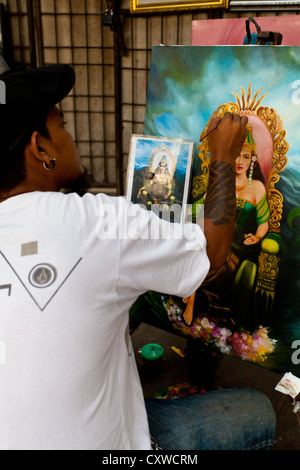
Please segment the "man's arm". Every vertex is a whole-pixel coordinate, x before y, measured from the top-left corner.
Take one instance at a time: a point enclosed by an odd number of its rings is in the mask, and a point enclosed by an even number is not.
[[[225,113],[223,119],[217,118],[213,119],[208,130],[209,131],[218,124],[217,129],[212,132],[208,137],[208,144],[210,152],[210,170],[208,188],[204,204],[204,232],[207,242],[207,254],[210,261],[210,269],[213,270],[219,269],[225,262],[229,252],[232,240],[235,220],[236,208],[235,160],[239,155],[248,132],[246,125],[248,121],[246,116],[241,117],[230,113]]]

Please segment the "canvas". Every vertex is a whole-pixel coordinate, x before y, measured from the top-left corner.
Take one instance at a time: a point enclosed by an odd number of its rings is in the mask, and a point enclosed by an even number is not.
[[[250,128],[247,145],[248,157],[247,174],[242,159],[236,169],[237,185],[241,175],[247,179],[247,187],[237,189],[237,218],[231,252],[225,265],[219,272],[210,273],[204,283],[190,299],[170,298],[167,294],[149,292],[132,306],[131,317],[198,340],[222,353],[231,354],[279,372],[292,371],[297,375],[300,359],[300,322],[299,318],[300,270],[300,171],[298,126],[300,115],[300,48],[285,46],[169,46],[153,47],[144,130],[144,134],[171,138],[178,137],[195,141],[195,151],[190,201],[196,209],[205,195],[207,184],[209,153],[206,139],[199,143],[214,116],[221,116],[227,111],[248,115]],[[192,320],[190,326],[184,317],[188,308],[192,309]]]
[[[155,211],[162,217],[171,222],[178,222],[183,223],[186,217],[186,212],[190,189],[194,142],[177,139],[158,138],[154,136],[132,135],[131,139],[129,155],[129,161],[127,173],[126,196],[128,201],[134,203],[138,203],[146,209]]]

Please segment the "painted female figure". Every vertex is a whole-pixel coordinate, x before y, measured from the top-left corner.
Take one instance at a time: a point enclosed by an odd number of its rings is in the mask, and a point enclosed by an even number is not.
[[[219,285],[232,278],[233,274],[244,259],[256,262],[258,244],[268,231],[269,227],[268,221],[270,216],[269,206],[267,201],[264,177],[261,171],[252,134],[252,127],[248,125],[249,133],[239,156],[236,160],[236,218],[233,239],[231,247],[231,252],[225,265],[217,272],[208,274],[207,283],[210,288],[215,283]],[[183,300],[187,305],[184,314],[185,322],[190,325],[193,319],[193,314],[195,297],[195,293],[188,298]]]
[[[263,175],[260,169],[258,159],[255,153],[255,145],[251,130],[250,130],[242,151],[236,161],[236,198],[237,196],[236,220],[233,243],[240,247],[242,241],[246,245],[252,245],[257,243],[264,237],[268,230],[269,226],[268,222],[270,214],[266,196],[265,183]],[[243,233],[244,228],[249,220],[252,212],[255,213],[257,228],[255,233]]]

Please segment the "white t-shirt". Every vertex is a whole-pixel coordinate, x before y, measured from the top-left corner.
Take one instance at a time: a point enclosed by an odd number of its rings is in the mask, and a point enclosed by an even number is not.
[[[182,226],[161,221],[157,216],[136,206],[129,206],[123,198],[87,194],[83,197],[52,192],[34,192],[11,197],[0,205],[0,449],[58,449],[69,450],[102,449],[111,450],[150,449],[149,431],[142,392],[128,330],[128,310],[140,294],[150,290],[187,297],[201,284],[209,268],[204,235],[197,225],[182,240]],[[174,226],[171,239],[155,236],[158,224],[163,228]]]

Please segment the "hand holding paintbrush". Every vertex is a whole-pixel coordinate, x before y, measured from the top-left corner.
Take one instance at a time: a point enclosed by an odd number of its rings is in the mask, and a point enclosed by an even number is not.
[[[245,116],[240,116],[237,114],[233,114],[229,112],[226,112],[223,117],[224,118],[218,117],[212,119],[207,132],[200,140],[201,143],[206,138],[208,138],[208,143],[210,154],[214,159],[226,161],[230,161],[233,163],[238,156],[248,133],[246,126],[249,119]]]
[[[201,138],[198,140],[201,142],[210,135],[213,131],[217,129],[218,125],[218,124],[209,131]]]

